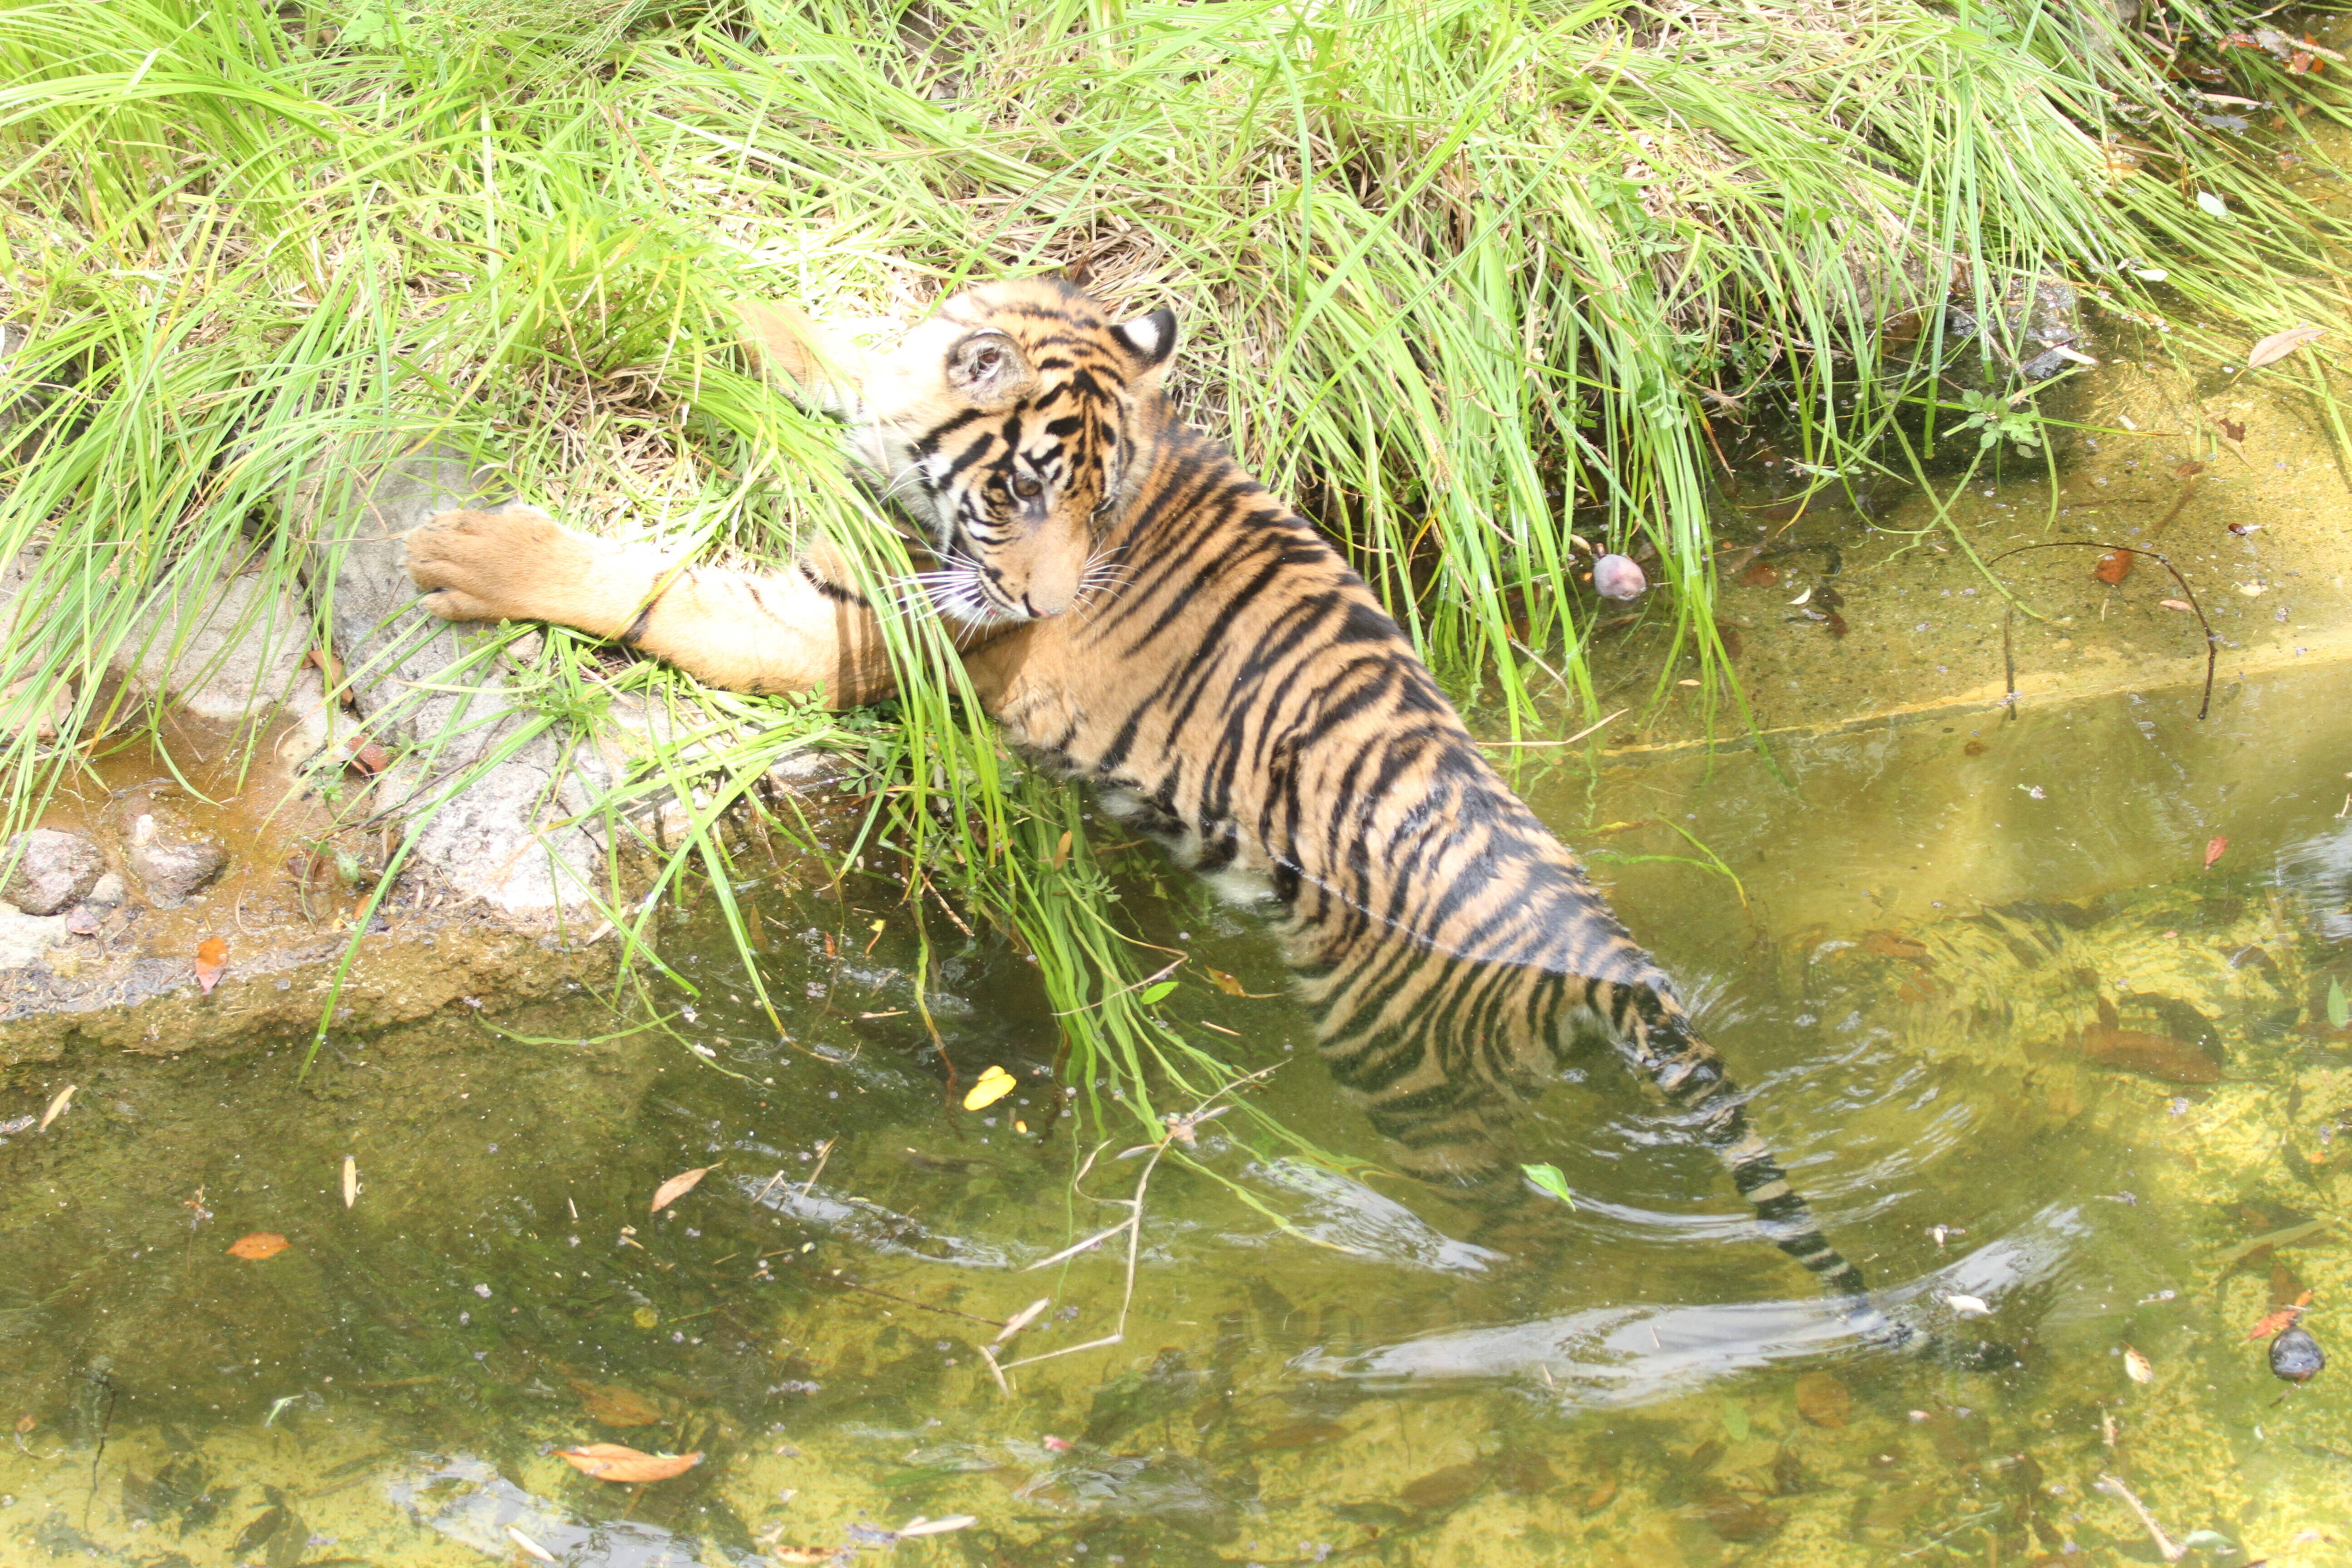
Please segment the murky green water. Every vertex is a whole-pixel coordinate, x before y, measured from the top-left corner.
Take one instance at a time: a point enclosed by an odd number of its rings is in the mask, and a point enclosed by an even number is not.
[[[2177,691],[1784,743],[1775,759],[1658,760],[1602,773],[1528,761],[1518,783],[1610,884],[1621,913],[1681,978],[1831,1234],[1913,1321],[2020,1345],[2021,1370],[1970,1374],[1860,1347],[1753,1226],[1713,1159],[1608,1060],[1573,1069],[1519,1124],[1525,1156],[1560,1167],[1578,1206],[1498,1203],[1383,1173],[1376,1140],[1334,1095],[1295,1004],[1213,989],[1200,966],[1279,992],[1273,946],[1246,916],[1197,900],[1151,905],[1154,933],[1194,958],[1169,1013],[1272,1072],[1265,1107],[1364,1170],[1351,1180],[1202,1128],[1193,1169],[1151,1169],[1129,1308],[1124,1240],[1029,1268],[1121,1219],[1149,1161],[1094,1150],[1092,1124],[1051,1113],[1055,1027],[1019,953],[985,940],[947,955],[928,1002],[963,1079],[1001,1065],[1024,1087],[977,1115],[956,1109],[912,996],[913,933],[888,887],[764,891],[772,988],[798,1007],[778,1043],[688,913],[666,942],[706,983],[681,1045],[588,1004],[474,1012],[335,1048],[300,1086],[291,1058],[69,1061],[0,1100],[0,1121],[38,1112],[58,1083],[81,1085],[57,1125],[0,1142],[0,1561],[302,1564],[530,1562],[519,1535],[562,1563],[1843,1563],[2157,1561],[2150,1534],[2095,1482],[2112,1475],[2213,1562],[2352,1562],[2352,1367],[2290,1390],[2245,1336],[2274,1302],[2309,1289],[2323,1345],[2352,1292],[2352,1237],[2321,1220],[2352,1196],[2352,1032],[2329,1024],[2330,986],[2352,987],[2352,710],[2338,672],[2227,683],[2204,725]],[[551,1450],[597,1441],[704,1457],[687,1475],[640,1488],[589,1479]],[[980,1351],[1037,1298],[1047,1305],[997,1358],[1038,1357],[1001,1390]],[[666,1177],[711,1169],[660,1218],[647,1205]],[[910,1521],[962,1516],[964,1529],[893,1540]],[[228,1253],[255,1232],[289,1244],[260,1261]],[[1684,826],[1739,878],[1700,868]],[[1158,862],[1128,851],[1140,893]]]

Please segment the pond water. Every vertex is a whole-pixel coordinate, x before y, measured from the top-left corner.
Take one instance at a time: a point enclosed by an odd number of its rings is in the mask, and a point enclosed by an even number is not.
[[[1672,752],[1591,770],[1521,749],[1517,782],[1681,983],[1827,1230],[1905,1320],[2019,1348],[2015,1371],[1978,1373],[1859,1343],[1755,1226],[1711,1154],[1610,1058],[1573,1065],[1514,1127],[1517,1158],[1557,1166],[1576,1201],[1478,1194],[1402,1176],[1313,1056],[1313,1019],[1283,994],[1227,995],[1284,990],[1271,939],[1170,878],[1149,848],[1114,856],[1152,935],[1191,957],[1166,1014],[1267,1077],[1256,1103],[1331,1156],[1309,1162],[1229,1115],[1154,1157],[1118,1158],[1133,1130],[1055,1111],[1056,1025],[1021,952],[985,938],[933,955],[934,1047],[914,1006],[915,932],[894,885],[757,889],[771,991],[793,1004],[782,1042],[736,984],[717,929],[688,909],[663,936],[701,994],[663,1001],[674,1034],[594,1001],[466,1008],[380,1037],[338,1039],[302,1082],[296,1058],[71,1060],[72,1107],[37,1132],[47,1089],[26,1082],[0,1104],[0,1560],[178,1564],[781,1563],[1612,1564],[2158,1562],[2159,1547],[2105,1476],[2207,1561],[2352,1561],[2352,1367],[2290,1386],[2247,1335],[2278,1304],[2313,1294],[2305,1327],[2330,1347],[2352,1286],[2352,1032],[2329,1017],[2352,979],[2352,714],[2336,668],[2226,680],[2201,724],[2194,688],[1780,739],[1772,756]],[[685,1475],[640,1487],[591,1479],[553,1451],[591,1442],[703,1458]],[[993,1065],[1021,1087],[978,1113],[961,1089]],[[1046,1262],[1123,1219],[1140,1188],[1141,1233]],[[982,1350],[1038,1300],[1041,1312],[993,1353],[1018,1367],[1001,1386]],[[655,1190],[697,1167],[701,1182],[655,1216]],[[231,1254],[256,1233],[285,1238],[273,1257]]]

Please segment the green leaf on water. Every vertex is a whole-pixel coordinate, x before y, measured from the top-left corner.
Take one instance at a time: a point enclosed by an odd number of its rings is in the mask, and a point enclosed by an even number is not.
[[[1744,1442],[1750,1435],[1749,1417],[1743,1405],[1736,1400],[1727,1399],[1724,1402],[1722,1414],[1724,1429],[1732,1442]]]
[[[1522,1164],[1523,1173],[1538,1190],[1572,1207],[1574,1204],[1572,1194],[1563,1174],[1556,1166],[1547,1163]]]
[[[1148,1006],[1156,1005],[1170,996],[1177,987],[1177,981],[1168,979],[1143,991],[1139,998],[1141,1005]]]
[[[2348,1003],[2341,979],[2331,979],[2326,1005],[2328,1017],[2331,1026],[2340,1028],[2352,1025],[2352,1003]]]

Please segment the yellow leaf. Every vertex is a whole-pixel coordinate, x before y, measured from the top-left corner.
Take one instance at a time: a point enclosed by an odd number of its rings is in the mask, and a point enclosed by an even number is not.
[[[68,1107],[78,1087],[74,1084],[68,1084],[53,1097],[40,1121],[37,1131],[45,1131]]]
[[[229,1254],[244,1260],[260,1260],[268,1258],[289,1247],[290,1244],[284,1236],[272,1233],[253,1233],[240,1238],[228,1248]]]
[[[1017,1081],[1003,1066],[992,1065],[982,1073],[963,1100],[963,1107],[968,1110],[980,1110],[1003,1098],[1017,1087]]]

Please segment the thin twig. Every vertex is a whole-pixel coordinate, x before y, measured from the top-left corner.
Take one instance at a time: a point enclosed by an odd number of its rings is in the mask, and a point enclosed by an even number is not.
[[[2207,719],[2217,665],[2219,639],[2186,578],[2163,553],[2131,546],[2085,540],[2043,542],[2018,546],[1994,556],[1984,563],[1989,575],[1990,567],[2013,554],[2051,548],[2087,548],[2143,556],[2155,560],[2173,577],[2204,633],[2207,647],[2207,668],[2198,720]],[[2015,689],[2012,667],[2007,697],[2014,712]],[[2005,621],[2004,636],[2006,648],[2008,633]]]
[[[801,1184],[800,1195],[805,1198],[828,1161],[830,1153],[838,1142],[837,1136],[827,1140],[821,1145],[816,1163],[810,1176]]]
[[[2178,1562],[2186,1556],[2188,1548],[2170,1540],[2152,1513],[2121,1479],[2103,1475],[2095,1484],[2096,1489],[2119,1499],[2129,1507],[2150,1534],[2158,1552],[2166,1562]]]
[[[1051,1016],[1056,1017],[1066,1017],[1095,1009],[1117,996],[1145,988],[1166,977],[1181,966],[1187,955],[1183,955],[1159,970],[1129,985],[1121,987],[1095,1001],[1083,1004],[1075,1008],[1057,1011]]]
[[[1557,740],[1535,741],[1484,741],[1477,743],[1484,746],[1502,748],[1523,748],[1561,746],[1571,744],[1585,738],[1631,710],[1622,708],[1568,737]]]
[[[1095,1200],[1127,1207],[1130,1213],[1125,1222],[1028,1267],[1032,1269],[1047,1267],[1125,1231],[1128,1237],[1121,1303],[1112,1333],[1084,1343],[1046,1352],[1010,1363],[998,1363],[992,1355],[988,1358],[992,1371],[1010,1394],[1002,1373],[1024,1365],[1120,1343],[1134,1295],[1146,1189],[1159,1163],[1174,1146],[1193,1142],[1193,1128],[1225,1109],[1212,1110],[1216,1101],[1272,1072],[1281,1064],[1276,1063],[1230,1082],[1197,1104],[1191,1112],[1171,1118],[1157,1143],[1140,1146],[1150,1151],[1150,1157],[1139,1173],[1130,1198]],[[1088,1158],[1079,1176],[1091,1168],[1099,1147]]]
[[[833,1275],[824,1282],[843,1289],[876,1296],[907,1307],[981,1323],[992,1328],[997,1327],[996,1321],[959,1310],[933,1305]]]

